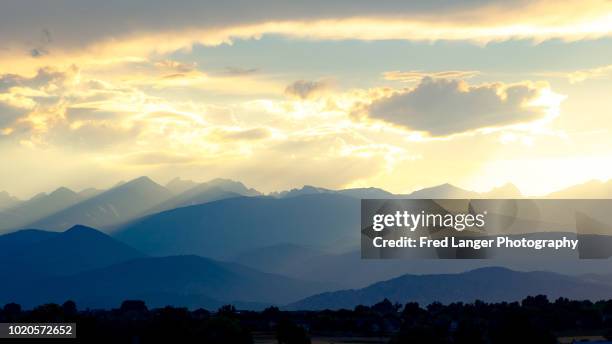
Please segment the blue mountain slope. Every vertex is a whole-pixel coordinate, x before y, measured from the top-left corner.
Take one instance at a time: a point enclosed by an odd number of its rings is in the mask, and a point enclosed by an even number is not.
[[[492,267],[479,269],[458,274],[420,275],[406,275],[386,281],[373,284],[363,289],[339,291],[312,296],[290,305],[289,308],[302,310],[352,308],[359,304],[370,305],[387,298],[393,302],[405,303],[411,301],[427,304],[437,301],[442,303],[459,302],[471,302],[478,300],[490,302],[515,301],[530,295],[545,294],[552,299],[563,297],[580,300],[585,299],[596,300],[612,297],[612,287],[603,284],[584,280],[580,278],[545,272],[518,272],[503,268]]]
[[[6,256],[18,253],[25,248],[33,244],[53,237],[59,234],[58,232],[53,232],[34,229],[26,229],[1,235],[0,236],[0,257]]]
[[[243,195],[233,192],[227,191],[218,187],[205,187],[197,186],[192,189],[186,191],[181,194],[170,199],[148,210],[147,213],[151,214],[173,209],[182,207],[191,206],[234,197],[242,197]]]
[[[176,209],[145,217],[119,229],[114,235],[118,239],[148,254],[155,255],[195,254],[216,258],[232,257],[250,249],[284,243],[290,243],[313,247],[325,247],[337,243],[354,246],[358,243],[360,201],[354,198],[333,194],[315,194],[279,199],[268,197],[247,197],[227,199],[194,206]]]
[[[35,284],[29,284],[0,295],[0,303],[12,301],[21,303],[25,306],[71,299],[76,301],[82,307],[115,307],[124,299],[142,299],[152,306],[163,306],[167,304],[192,307],[218,307],[221,303],[238,302],[261,304],[281,304],[293,301],[326,289],[320,284],[315,284],[261,272],[235,264],[220,262],[196,256],[174,256],[159,258],[142,258],[68,276],[44,279]],[[37,285],[44,285],[43,289]]]
[[[75,226],[65,232],[53,234],[43,234],[47,237],[42,240],[40,232],[18,232],[12,236],[17,235],[21,237],[34,235],[37,240],[30,240],[27,244],[22,240],[21,248],[13,254],[0,257],[0,275],[7,277],[4,283],[18,282],[22,280],[35,280],[44,276],[67,275],[144,256],[140,252],[92,228],[81,226]]]

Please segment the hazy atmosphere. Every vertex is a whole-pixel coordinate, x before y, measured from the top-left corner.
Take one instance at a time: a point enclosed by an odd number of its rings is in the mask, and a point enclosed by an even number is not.
[[[591,0],[560,2],[538,1],[440,1],[420,4],[396,1],[355,2],[325,1],[325,9],[310,2],[187,2],[179,8],[164,2],[103,3],[91,1],[10,2],[3,4],[0,20],[0,189],[23,199],[64,185],[76,190],[88,187],[108,188],[120,181],[147,175],[164,184],[176,176],[202,181],[222,177],[241,181],[265,193],[309,184],[330,188],[377,186],[398,194],[447,182],[479,192],[511,181],[526,195],[539,195],[592,179],[606,180],[612,175],[611,94],[612,86],[612,2]]]
[[[75,338],[84,343],[242,343],[246,344],[419,343],[612,343],[612,0],[409,0],[223,0],[120,0],[0,0],[0,338]]]

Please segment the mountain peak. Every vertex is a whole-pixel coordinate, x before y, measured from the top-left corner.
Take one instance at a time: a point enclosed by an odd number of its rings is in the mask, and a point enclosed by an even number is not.
[[[0,191],[0,210],[3,209],[8,208],[17,204],[20,203],[19,199],[9,194],[8,192],[4,191]]]
[[[199,184],[191,180],[186,180],[179,177],[176,177],[168,182],[165,186],[166,188],[175,194],[180,194],[198,185]]]
[[[431,199],[440,198],[473,198],[477,196],[477,193],[463,189],[449,183],[445,183],[439,185],[425,188],[415,191],[409,194],[408,197],[413,198],[433,198]]]
[[[498,187],[493,188],[484,194],[488,197],[511,198],[522,197],[521,191],[513,184],[508,182],[508,183],[502,185]]]
[[[166,188],[158,184],[147,176],[143,176],[136,178],[117,186],[112,189],[119,189],[124,190],[122,189],[141,188],[149,188],[162,189],[169,192]]]
[[[17,198],[13,196],[6,191],[0,191],[0,198],[12,198],[16,199]]]
[[[257,196],[262,194],[253,188],[249,188],[241,182],[229,179],[221,178],[215,178],[203,184],[209,187],[217,187],[223,190],[236,193],[241,195],[248,196]]]
[[[156,184],[152,179],[147,176],[141,176],[139,177],[134,179],[126,183],[154,183]]]
[[[99,233],[103,234],[99,230],[83,225],[78,224],[71,227],[64,232],[65,233]]]
[[[331,190],[310,185],[303,185],[300,189],[296,188],[286,191],[269,194],[273,196],[284,198],[289,197],[293,197],[303,195],[323,193],[331,192]]]
[[[67,195],[72,196],[77,195],[77,193],[70,189],[66,187],[60,187],[58,188],[49,194],[49,196],[62,196]]]

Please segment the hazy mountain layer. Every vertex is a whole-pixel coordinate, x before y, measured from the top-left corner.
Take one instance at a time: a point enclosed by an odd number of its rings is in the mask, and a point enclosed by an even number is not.
[[[284,243],[290,243],[318,247],[334,247],[338,249],[345,247],[355,247],[359,243],[357,233],[359,226],[359,199],[333,194],[316,194],[296,197],[279,199],[268,197],[246,197],[227,199],[189,207],[180,208],[148,216],[119,229],[113,236],[148,254],[155,255],[194,254],[216,258],[232,257],[249,249]]]
[[[171,192],[146,177],[141,177],[120,185],[77,204],[33,223],[29,227],[57,230],[65,229],[76,224],[80,224],[98,228],[103,228],[125,222],[143,214],[149,209],[171,198]]]
[[[608,285],[594,281],[547,272],[518,272],[502,268],[484,268],[457,274],[421,275],[406,275],[382,282],[376,283],[362,289],[331,292],[312,296],[292,304],[287,308],[303,310],[353,308],[358,304],[371,305],[386,298],[394,302],[404,303],[409,302],[418,302],[424,305],[434,302],[450,303],[455,302],[472,302],[476,300],[481,300],[487,302],[518,301],[527,296],[541,294],[547,295],[551,299],[562,297],[580,300],[586,299],[597,300],[612,297],[612,288]]]
[[[29,224],[44,217],[55,213],[76,204],[86,198],[67,188],[62,187],[48,194],[41,193],[29,200],[18,204],[10,208],[0,212],[0,231],[25,227]]]

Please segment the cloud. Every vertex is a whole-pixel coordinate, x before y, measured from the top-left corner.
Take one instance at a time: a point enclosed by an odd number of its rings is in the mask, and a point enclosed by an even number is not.
[[[250,68],[234,67],[228,66],[223,70],[222,74],[232,76],[240,76],[251,75],[256,73],[260,70],[257,68]]]
[[[567,76],[571,84],[572,83],[577,83],[582,82],[588,79],[598,79],[607,77],[612,76],[612,65],[603,66],[589,69],[577,70],[579,71],[570,72]]]
[[[142,100],[141,94],[130,88],[115,88],[106,83],[89,79],[83,80],[79,67],[71,66],[64,69],[59,69],[47,67],[39,69],[33,76],[11,74],[0,75],[0,128],[7,137],[24,144],[45,146],[57,144],[76,148],[99,149],[137,137],[143,125],[131,118]]]
[[[38,57],[43,56],[49,53],[45,50],[40,48],[34,48],[30,50],[30,55],[35,58]]]
[[[46,67],[38,69],[35,75],[31,77],[27,77],[15,74],[4,74],[0,75],[0,92],[4,92],[13,87],[25,87],[37,90],[46,91],[51,91],[59,89],[69,83],[72,83],[79,74],[79,70],[76,66],[72,66],[63,70],[50,67]]]
[[[242,129],[221,129],[214,131],[217,135],[224,139],[233,140],[248,140],[246,141],[266,139],[271,136],[271,132],[269,128],[258,127],[260,128]]]
[[[0,129],[4,135],[26,134],[36,129],[44,127],[46,119],[54,116],[47,116],[48,110],[57,106],[60,99],[60,94],[67,85],[71,84],[78,73],[78,69],[73,66],[63,71],[50,68],[40,68],[35,75],[28,77],[15,74],[6,74],[0,75]]]
[[[68,147],[72,150],[83,150],[93,152],[99,152],[117,147],[123,144],[135,143],[146,129],[146,123],[135,123],[129,126],[124,123],[124,121],[116,120],[118,121],[103,121],[65,122],[58,123],[47,129],[45,133],[40,135],[41,145],[51,145]]]
[[[324,80],[314,81],[299,80],[294,82],[287,86],[285,90],[285,94],[289,96],[294,97],[301,99],[307,99],[315,97],[319,95],[323,92],[329,88],[329,82]]]
[[[332,40],[345,39],[378,40],[398,39],[431,41],[436,40],[465,40],[485,42],[513,39],[533,39],[537,41],[555,38],[570,40],[604,37],[612,35],[612,3],[604,0],[573,0],[560,2],[550,0],[526,1],[522,0],[456,1],[448,0],[425,2],[392,0],[378,1],[357,0],[349,3],[340,0],[305,2],[288,2],[280,0],[264,0],[248,2],[238,0],[218,1],[183,0],[180,6],[160,1],[113,2],[111,5],[92,0],[52,2],[8,0],[0,4],[0,40],[8,50],[7,56],[25,67],[38,60],[48,64],[50,60],[82,57],[102,64],[104,60],[135,56],[147,56],[190,48],[196,43],[216,45],[239,39],[255,39],[267,34],[275,34],[293,38]],[[29,57],[25,62],[17,59],[23,56]]]
[[[534,101],[540,96],[541,87],[531,83],[505,85],[500,83],[471,86],[464,81],[457,80],[437,79],[426,77],[415,88],[399,92],[391,96],[374,101],[367,110],[367,117],[415,130],[427,132],[433,136],[444,136],[471,131],[483,128],[500,127],[521,123],[531,122],[544,118],[547,113],[546,105],[535,105]]]
[[[14,124],[16,120],[25,116],[28,111],[20,108],[14,107],[0,101],[0,136],[4,132],[7,134],[13,131],[9,128]]]
[[[432,72],[414,71],[390,71],[383,74],[384,79],[388,80],[406,82],[418,82],[427,77],[434,79],[466,79],[471,78],[480,74],[480,72],[476,71],[454,71],[449,71]]]

